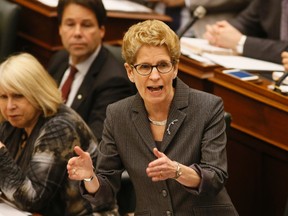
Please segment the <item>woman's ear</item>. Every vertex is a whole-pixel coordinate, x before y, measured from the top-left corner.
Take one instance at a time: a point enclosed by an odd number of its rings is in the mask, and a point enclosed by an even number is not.
[[[177,76],[178,72],[178,64],[180,63],[176,63],[174,67],[174,73],[173,71],[174,75],[173,78],[174,80]]]
[[[134,83],[134,75],[133,70],[129,64],[128,63],[124,63],[124,66],[126,70],[127,74],[128,77],[131,82]]]
[[[134,82],[134,78],[132,74],[131,78],[129,75],[129,79],[133,84]]]

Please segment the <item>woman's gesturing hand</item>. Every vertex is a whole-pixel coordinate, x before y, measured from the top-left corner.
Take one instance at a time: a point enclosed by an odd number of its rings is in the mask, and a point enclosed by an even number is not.
[[[86,178],[89,178],[94,175],[94,169],[93,165],[92,160],[89,153],[84,151],[78,146],[77,145],[74,149],[75,153],[79,156],[73,157],[68,161],[67,168],[68,174],[70,179],[75,180],[82,180]]]

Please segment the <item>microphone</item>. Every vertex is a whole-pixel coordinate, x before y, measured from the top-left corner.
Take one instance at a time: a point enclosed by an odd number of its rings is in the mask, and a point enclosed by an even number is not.
[[[283,93],[280,87],[283,82],[288,76],[288,72],[286,70],[281,77],[276,81],[274,87],[274,91],[282,94]]]
[[[192,27],[197,20],[203,18],[206,14],[206,10],[203,6],[199,6],[193,11],[193,15],[189,22],[181,29],[180,30],[178,34],[179,38],[181,38],[187,31],[190,27]]]

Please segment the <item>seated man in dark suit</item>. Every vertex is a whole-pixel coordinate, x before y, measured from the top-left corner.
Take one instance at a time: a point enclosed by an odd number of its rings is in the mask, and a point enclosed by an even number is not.
[[[288,26],[288,16],[286,13],[286,21],[284,20],[284,24],[281,28],[281,19],[285,18],[285,14],[288,10],[282,2],[282,0],[268,0],[264,1],[260,0],[253,0],[246,9],[242,12],[234,19],[226,21],[220,21],[213,25],[208,27],[205,36],[211,44],[222,47],[235,49],[237,53],[244,56],[268,61],[280,64],[282,60],[281,57],[281,53],[288,50],[288,35],[284,33]],[[286,4],[288,7],[288,0]],[[283,2],[287,0],[283,0]]]
[[[133,90],[124,68],[103,45],[102,40],[105,34],[105,29],[106,11],[101,0],[60,0],[58,6],[59,31],[65,50],[61,50],[53,56],[49,63],[48,70],[57,82],[62,90],[65,103],[77,111],[90,127],[99,141],[101,139],[103,124],[106,114],[105,114],[107,105],[120,99],[124,98],[133,94]],[[69,76],[70,70],[69,65],[76,67],[77,71],[74,77]],[[70,84],[65,83],[70,79]]]

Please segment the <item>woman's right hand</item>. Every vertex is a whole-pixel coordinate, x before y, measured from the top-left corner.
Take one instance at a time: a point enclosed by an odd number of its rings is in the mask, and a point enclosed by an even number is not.
[[[94,173],[94,169],[92,160],[89,153],[84,151],[78,146],[77,145],[74,149],[75,153],[79,156],[73,157],[68,161],[67,168],[68,174],[70,179],[75,180],[81,180],[89,178],[95,175]]]
[[[93,163],[89,153],[84,151],[78,146],[77,145],[74,149],[75,153],[79,156],[73,157],[68,161],[67,168],[68,174],[70,179],[75,180],[84,180],[84,186],[88,193],[92,194],[96,193],[99,188],[99,182],[94,171]],[[90,180],[85,180],[88,179]]]

